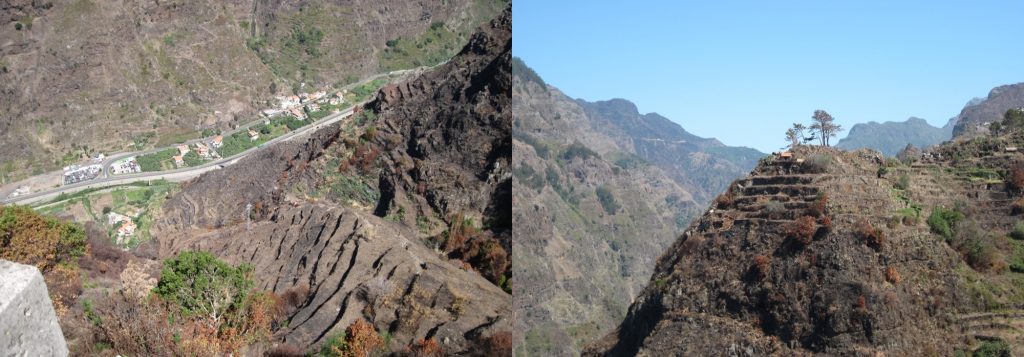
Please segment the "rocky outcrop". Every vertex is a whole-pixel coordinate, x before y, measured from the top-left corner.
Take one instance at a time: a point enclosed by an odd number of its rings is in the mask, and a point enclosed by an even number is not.
[[[953,132],[954,137],[964,136],[969,137],[987,133],[986,124],[996,121],[1001,121],[1005,113],[1008,109],[1024,107],[1024,83],[999,86],[992,89],[987,97],[981,101],[973,101],[963,108],[960,114],[954,118],[956,123]]]
[[[188,183],[165,203],[158,227],[157,255],[163,258],[184,250],[205,250],[235,264],[253,264],[258,286],[285,296],[307,291],[287,315],[288,325],[275,333],[277,341],[313,350],[361,317],[391,336],[390,350],[397,351],[419,340],[434,338],[447,354],[477,355],[494,335],[511,333],[511,296],[471,267],[422,242],[431,236],[418,228],[423,219],[452,220],[451,215],[473,218],[486,225],[485,234],[472,239],[498,239],[511,236],[511,181],[508,167],[511,160],[511,116],[507,77],[511,47],[511,9],[480,30],[461,53],[446,64],[410,82],[386,88],[353,118],[319,130],[300,141],[276,144],[221,170],[211,171]],[[356,181],[370,178],[371,182],[358,182],[378,198],[371,206],[307,194],[321,189],[339,176]],[[378,160],[373,155],[356,170],[339,173],[339,155],[350,155],[352,150],[382,152]]]
[[[399,225],[356,210],[317,205],[282,208],[267,219],[250,225],[240,224],[205,234],[195,234],[186,239],[162,239],[161,255],[168,256],[183,250],[204,250],[235,264],[246,263],[254,266],[257,287],[282,295],[291,290],[309,291],[288,318],[289,325],[276,333],[281,342],[316,348],[327,339],[341,332],[355,320],[365,318],[379,330],[388,332],[392,337],[392,350],[399,350],[419,339],[435,338],[448,354],[465,354],[473,351],[470,347],[496,332],[511,330],[511,296],[473,272],[461,269],[415,239],[415,233]]]
[[[0,353],[4,356],[67,356],[68,350],[49,296],[43,277],[36,267],[0,260],[0,301]]]
[[[375,100],[365,107],[376,114],[374,144],[383,153],[382,166],[389,168],[381,172],[379,184],[382,197],[375,210],[377,215],[386,216],[401,211],[406,213],[402,220],[412,223],[416,216],[435,216],[447,223],[456,214],[471,218],[488,226],[506,251],[510,253],[511,165],[512,152],[511,63],[512,35],[511,31],[512,13],[507,11],[471,37],[469,42],[457,56],[437,70],[426,73],[415,80],[383,88]]]

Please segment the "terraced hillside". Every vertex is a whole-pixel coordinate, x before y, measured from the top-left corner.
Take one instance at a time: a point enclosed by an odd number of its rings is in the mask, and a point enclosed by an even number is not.
[[[591,345],[584,355],[660,355],[717,350],[743,355],[810,353],[841,354],[949,355],[1005,345],[1020,351],[1019,317],[1013,313],[1024,301],[1024,233],[1019,184],[1024,183],[1024,155],[1006,148],[1024,143],[1024,133],[1017,130],[996,137],[986,136],[945,144],[903,163],[868,150],[849,152],[817,147],[800,147],[793,159],[765,158],[750,175],[733,183],[697,221],[660,258],[654,274],[617,330]]]
[[[203,130],[224,130],[255,119],[256,111],[271,107],[273,96],[325,89],[351,83],[375,73],[438,63],[457,53],[476,27],[497,15],[506,3],[502,0],[426,2],[304,2],[249,0],[213,1],[158,1],[126,2],[101,0],[33,1],[17,0],[0,3],[0,108],[5,114],[0,123],[0,182],[5,183],[61,167],[86,156],[140,147],[160,146],[197,138]]]

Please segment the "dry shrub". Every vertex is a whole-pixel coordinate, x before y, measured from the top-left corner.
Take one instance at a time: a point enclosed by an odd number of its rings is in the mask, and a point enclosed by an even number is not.
[[[415,342],[412,346],[408,347],[411,356],[416,357],[439,357],[444,355],[442,349],[434,339],[430,338],[431,339],[421,339]]]
[[[128,296],[141,300],[145,298],[149,293],[157,284],[157,279],[146,273],[146,264],[136,260],[131,260],[120,274],[120,279],[124,293]]]
[[[512,356],[512,333],[509,331],[501,331],[493,334],[483,341],[483,351],[486,356]]]
[[[342,159],[337,169],[339,173],[346,172],[351,168],[351,165],[348,159]]]
[[[831,231],[833,227],[833,223],[831,218],[828,216],[825,216],[821,217],[820,222],[823,228],[827,231]]]
[[[813,241],[814,235],[817,229],[817,225],[814,218],[809,216],[803,216],[785,226],[785,232],[787,236],[804,245],[808,245]]]
[[[878,251],[882,249],[885,243],[885,239],[884,232],[880,229],[874,228],[870,223],[865,220],[860,220],[855,229],[856,235],[870,247]]]
[[[854,306],[857,311],[862,312],[866,312],[867,310],[867,301],[865,296],[863,295],[859,295]]]
[[[893,284],[897,284],[901,281],[901,277],[897,270],[896,270],[894,266],[889,266],[886,273],[886,280],[891,283]]]
[[[497,285],[502,276],[510,275],[510,256],[508,252],[494,237],[490,232],[483,232],[474,227],[471,221],[460,214],[456,214],[453,218],[449,227],[442,238],[443,242],[441,246],[447,254],[448,259],[457,259],[470,264],[474,269],[479,271],[483,276]]]
[[[75,264],[78,258],[88,253],[85,233],[81,226],[71,223],[64,222],[38,214],[30,208],[22,206],[0,206],[0,259],[36,266],[45,275],[58,264],[65,263]]]
[[[1010,169],[1007,175],[1006,180],[1007,187],[1013,192],[1018,193],[1024,191],[1024,167],[1021,163],[1017,163]]]
[[[52,300],[55,304],[59,302],[63,306],[68,307],[73,306],[78,297],[82,292],[81,272],[77,267],[67,264],[59,264],[54,267],[44,275],[45,284],[47,287]]]
[[[753,271],[759,279],[765,279],[769,274],[771,261],[769,257],[764,255],[756,255],[753,260],[753,264],[752,269]]]
[[[292,311],[300,306],[305,302],[309,295],[310,289],[308,284],[304,283],[292,286],[281,293],[280,297],[287,309]]]
[[[725,209],[729,208],[734,204],[735,198],[735,194],[730,190],[725,193],[718,196],[715,200],[716,206],[720,209]]]
[[[1018,215],[1024,213],[1024,198],[1019,198],[1015,200],[1014,200],[1011,205],[1012,213],[1014,215]]]
[[[384,341],[373,326],[364,319],[359,319],[349,326],[346,330],[346,342],[347,354],[338,354],[346,356],[368,356],[373,352],[384,347]]]
[[[368,171],[379,156],[379,150],[370,144],[362,144],[357,147],[351,159],[353,164],[363,171]]]
[[[807,210],[807,215],[811,216],[816,218],[825,215],[827,209],[828,195],[827,193],[821,193],[813,203]]]
[[[167,303],[154,294],[141,300],[122,291],[102,301],[97,306],[96,312],[102,322],[99,326],[102,338],[118,353],[126,355],[175,355],[206,356],[236,354],[246,346],[267,341],[271,333],[271,326],[278,317],[277,302],[271,293],[252,293],[236,313],[226,315],[220,322],[204,316],[187,317],[182,315],[177,307]]]

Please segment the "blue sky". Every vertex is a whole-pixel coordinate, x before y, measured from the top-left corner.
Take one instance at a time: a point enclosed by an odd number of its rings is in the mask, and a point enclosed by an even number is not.
[[[901,121],[915,115],[941,127],[972,98],[986,96],[992,87],[1024,81],[1024,1],[707,1],[555,1],[521,0],[514,2],[513,54],[521,58],[547,81],[572,97],[594,101],[621,97],[635,102],[642,112],[658,112],[697,135],[717,138],[730,145],[751,146],[767,153],[784,146],[783,131],[795,121],[807,122],[815,109],[827,109],[846,130],[856,123],[871,121]]]

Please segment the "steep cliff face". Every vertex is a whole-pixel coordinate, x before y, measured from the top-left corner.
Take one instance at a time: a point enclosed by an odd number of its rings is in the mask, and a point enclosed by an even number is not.
[[[1002,120],[1005,113],[1008,109],[1024,107],[1024,83],[1004,85],[992,89],[987,97],[983,101],[969,103],[954,120],[956,123],[953,132],[954,137],[968,136],[968,137],[987,133],[986,123]]]
[[[1018,219],[1012,205],[1014,192],[1002,184],[1024,157],[995,148],[1021,142],[1020,132],[995,139],[983,138],[943,146],[929,152],[914,166],[891,166],[879,171],[885,160],[873,151],[844,152],[830,149],[802,147],[793,159],[771,158],[763,161],[750,175],[731,186],[659,259],[653,276],[616,331],[591,345],[584,355],[664,355],[724,351],[737,355],[844,354],[949,355],[973,348],[983,339],[1001,338],[1020,343],[1011,331],[1014,321],[1004,321],[1004,314],[992,311],[1022,307],[1021,271],[1006,268],[1024,257],[1020,242],[1006,237]]]
[[[511,9],[480,29],[452,61],[409,82],[386,88],[354,118],[325,128],[293,142],[277,144],[224,169],[210,172],[187,184],[164,205],[157,250],[162,257],[183,250],[202,249],[235,263],[250,263],[257,267],[255,275],[261,286],[278,293],[304,286],[309,288],[309,296],[289,318],[289,326],[276,332],[279,341],[314,348],[358,318],[365,318],[379,330],[391,333],[394,352],[420,339],[434,338],[448,354],[478,354],[493,335],[511,332],[511,295],[495,284],[511,282],[507,255],[511,228],[510,209],[511,113],[509,107],[511,31]],[[478,249],[460,256],[448,248],[450,241],[438,249],[423,244],[456,237],[455,226],[469,238],[464,244]],[[473,260],[478,252],[488,259]]]
[[[732,180],[747,173],[764,154],[752,148],[728,146],[713,138],[702,138],[688,132],[679,125],[656,113],[640,114],[635,104],[620,98],[607,101],[589,102],[577,100],[593,122],[592,127],[615,140],[618,144],[647,161],[661,168],[695,197],[696,202],[706,203],[729,184]]]
[[[656,257],[710,198],[701,199],[690,193],[717,189],[718,182],[728,182],[753,166],[754,157],[734,161],[721,154],[737,148],[726,147],[716,140],[696,137],[658,114],[639,115],[634,104],[621,99],[595,103],[571,99],[544,81],[518,58],[513,65],[513,105],[515,116],[513,143],[513,257],[514,263],[517,355],[577,355],[582,345],[607,331],[609,326],[622,318],[625,308],[649,277]],[[701,179],[696,176],[714,177],[714,181]]]
[[[265,108],[272,95],[345,84],[381,71],[382,56],[390,40],[421,38],[441,31],[444,36],[430,39],[445,46],[430,53],[404,53],[396,66],[409,68],[433,63],[457,52],[475,28],[496,15],[504,5],[503,1],[385,2],[364,1],[311,3],[269,0],[120,2],[105,0],[77,0],[73,1],[17,1],[0,3],[0,94],[0,109],[6,113],[0,124],[0,174],[14,177],[59,167],[64,155],[129,150],[136,139],[143,143],[173,143],[176,138],[188,137],[205,128],[225,129],[241,120],[251,120],[258,109]]]

